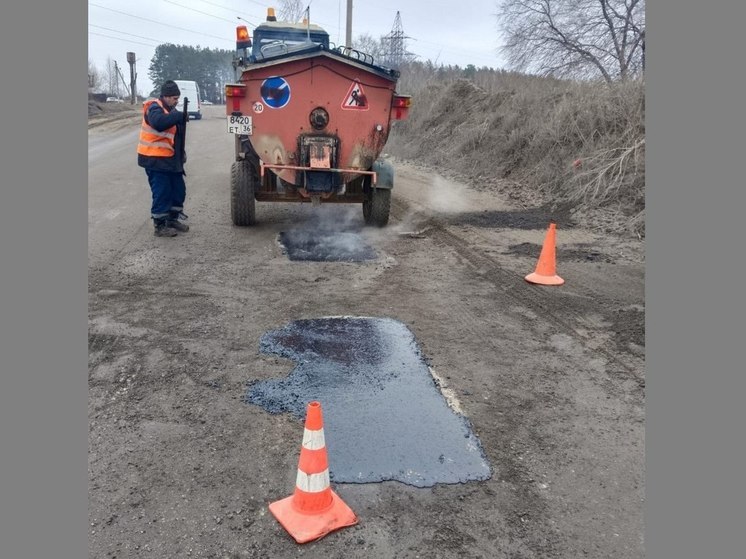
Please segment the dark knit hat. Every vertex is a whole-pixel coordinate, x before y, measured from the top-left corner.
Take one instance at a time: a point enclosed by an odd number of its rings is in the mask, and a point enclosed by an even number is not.
[[[180,91],[177,84],[173,80],[168,80],[162,85],[161,90],[161,96],[165,97],[168,96],[180,96]]]

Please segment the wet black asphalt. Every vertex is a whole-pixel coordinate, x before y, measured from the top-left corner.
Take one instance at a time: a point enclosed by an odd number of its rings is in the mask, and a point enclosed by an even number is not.
[[[279,240],[290,261],[325,261],[362,262],[376,259],[377,255],[374,249],[365,242],[359,233],[348,231],[330,231],[302,229],[298,229],[280,233]]]
[[[279,329],[265,333],[260,341],[260,352],[293,359],[297,363],[287,377],[254,382],[249,385],[245,397],[247,403],[260,406],[270,413],[290,413],[299,418],[298,443],[300,449],[306,405],[316,399],[322,406],[331,480],[338,483],[368,483],[394,480],[417,487],[429,487],[439,483],[449,484],[488,479],[492,473],[479,440],[473,432],[467,419],[450,408],[434,380],[412,332],[402,323],[389,318],[361,317],[324,317],[294,321]]]

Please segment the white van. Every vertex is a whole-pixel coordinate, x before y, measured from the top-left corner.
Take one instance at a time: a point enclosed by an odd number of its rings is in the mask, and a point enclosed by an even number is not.
[[[198,85],[195,81],[179,80],[174,80],[180,91],[180,97],[177,106],[178,111],[183,111],[183,102],[186,97],[189,100],[187,109],[188,109],[188,116],[197,120],[202,119],[201,107],[202,103]]]

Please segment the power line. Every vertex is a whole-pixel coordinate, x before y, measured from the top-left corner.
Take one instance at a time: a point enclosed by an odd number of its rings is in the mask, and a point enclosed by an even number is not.
[[[257,27],[257,25],[250,21],[240,16],[236,16],[237,19],[243,21],[247,23],[251,26],[255,28]]]
[[[182,28],[154,20],[131,14],[114,9],[99,5],[91,2],[90,5],[125,15],[131,17],[139,19],[160,25],[187,32],[214,38],[227,42],[233,42],[224,37],[220,37],[212,35],[189,29]]]
[[[208,4],[209,4],[223,9],[231,12],[235,14],[236,10],[234,8],[230,8],[207,0],[198,0]],[[266,4],[253,0],[247,0],[262,7],[266,9]]]
[[[105,27],[94,24],[88,23],[89,27],[94,27],[121,34],[128,35],[151,41],[153,41],[158,44],[160,44],[163,42],[161,40],[137,35],[126,32],[123,32],[118,30]]]
[[[126,42],[133,44],[137,44],[149,47],[153,47],[154,45],[148,44],[133,40],[104,34],[91,31],[89,31],[89,35],[93,35],[100,36],[112,39],[114,39]]]
[[[229,22],[233,24],[233,21],[222,17],[195,9],[178,3],[171,0],[163,0],[164,2],[189,10],[193,11],[197,13],[209,16],[220,20]]]

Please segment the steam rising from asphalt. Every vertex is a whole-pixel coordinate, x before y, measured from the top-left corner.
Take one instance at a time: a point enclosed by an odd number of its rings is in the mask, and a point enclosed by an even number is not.
[[[435,176],[430,189],[426,191],[426,204],[436,213],[450,214],[463,212],[471,209],[467,201],[467,192],[465,186],[455,182],[451,182],[439,176]]]
[[[354,261],[375,260],[376,252],[368,245],[360,234],[362,224],[359,207],[345,207],[338,205],[322,206],[312,208],[308,219],[296,224],[291,230],[280,234],[280,240],[287,250],[288,256],[291,260],[330,261]]]
[[[407,213],[395,224],[388,227],[380,234],[392,234],[396,236],[410,235],[415,236],[425,232],[429,227],[428,222],[431,218],[440,215],[457,214],[474,209],[468,204],[467,187],[457,182],[450,181],[436,174],[433,178],[422,184],[419,190],[419,198],[411,197],[409,201]]]
[[[346,206],[335,204],[317,206],[303,205],[308,211],[289,231],[280,234],[280,240],[291,260],[329,261],[340,261],[357,262],[376,259],[376,253],[370,245],[381,245],[388,241],[405,235],[417,236],[427,231],[429,218],[472,210],[468,203],[467,186],[436,175],[420,184],[419,199],[410,199],[407,213],[395,223],[391,223],[385,228],[363,227],[362,211],[358,204]]]

